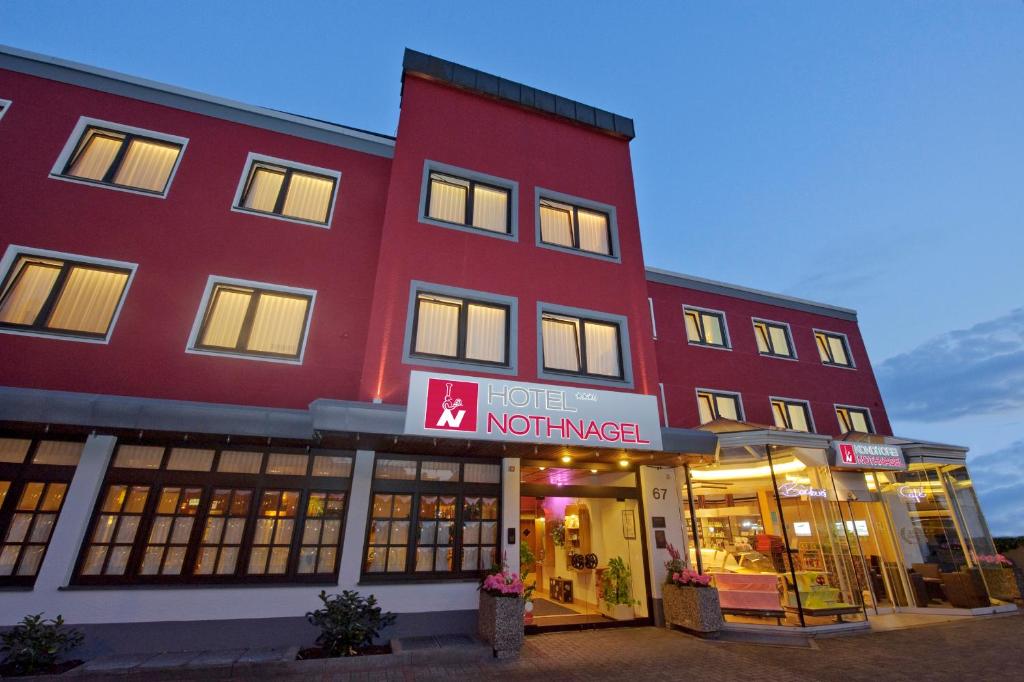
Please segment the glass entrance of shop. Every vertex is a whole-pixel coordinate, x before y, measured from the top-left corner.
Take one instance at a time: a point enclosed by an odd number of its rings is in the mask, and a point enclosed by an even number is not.
[[[635,473],[630,471],[522,466],[522,495],[520,501],[520,560],[524,581],[531,592],[532,613],[528,618],[528,631],[609,626],[647,621],[648,613],[648,586]]]

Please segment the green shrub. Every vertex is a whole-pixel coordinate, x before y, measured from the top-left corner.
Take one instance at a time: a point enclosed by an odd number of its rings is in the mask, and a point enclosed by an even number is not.
[[[616,605],[632,605],[636,602],[631,597],[631,570],[620,556],[609,560],[607,569],[602,573],[602,598],[609,607]]]
[[[1024,545],[1024,537],[996,537],[994,540],[996,550],[1000,553],[1010,551]]]
[[[389,612],[384,614],[377,604],[376,596],[362,597],[355,591],[344,590],[340,595],[328,595],[324,590],[318,595],[325,607],[306,614],[308,621],[322,632],[316,640],[328,656],[352,656],[358,653],[357,649],[371,644],[382,629],[395,622],[396,616]]]
[[[5,655],[3,665],[8,666],[17,674],[32,674],[45,671],[55,664],[60,656],[80,645],[84,638],[83,634],[77,630],[66,628],[62,616],[58,615],[56,619],[44,619],[41,614],[25,616],[22,621],[11,630],[0,635],[2,642],[0,649]]]

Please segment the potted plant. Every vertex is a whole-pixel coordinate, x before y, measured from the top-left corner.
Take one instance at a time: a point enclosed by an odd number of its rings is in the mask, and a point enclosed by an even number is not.
[[[557,522],[552,525],[551,530],[552,541],[555,546],[562,547],[565,545],[565,526],[564,522]]]
[[[520,548],[520,577],[524,584],[524,624],[532,624],[533,620],[533,611],[534,607],[532,597],[534,591],[536,587],[536,580],[529,582],[527,580],[530,575],[531,568],[535,567],[536,558],[528,544],[522,544]]]
[[[511,573],[503,566],[500,571],[490,573],[484,579],[480,587],[480,602],[478,616],[478,630],[480,637],[491,646],[495,658],[509,658],[517,656],[524,639],[525,588],[519,574]]]
[[[976,557],[989,593],[991,597],[1008,602],[1021,599],[1021,594],[1012,562],[1002,554],[994,554],[990,555],[980,555]]]
[[[666,625],[670,627],[675,626],[692,633],[704,636],[712,635],[720,630],[724,623],[717,589],[711,585],[711,576],[698,573],[687,568],[682,560],[680,552],[670,544],[667,548],[671,559],[665,564],[667,573],[666,582],[663,588],[663,603]]]
[[[633,606],[636,602],[632,597],[631,590],[632,580],[631,571],[620,556],[609,560],[608,568],[603,571],[601,577],[601,599],[604,605],[603,613],[615,620],[630,620],[634,618]]]

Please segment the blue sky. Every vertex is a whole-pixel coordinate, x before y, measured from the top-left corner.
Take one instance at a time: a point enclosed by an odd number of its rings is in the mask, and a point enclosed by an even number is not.
[[[961,2],[684,2],[627,4],[607,2],[428,3],[75,1],[5,0],[0,6],[0,42],[205,92],[386,133],[394,133],[399,110],[400,62],[406,45],[636,118],[633,164],[648,264],[856,308],[897,434],[970,445],[972,468],[994,534],[1024,534],[1024,369],[1024,25],[1024,1],[968,0]]]

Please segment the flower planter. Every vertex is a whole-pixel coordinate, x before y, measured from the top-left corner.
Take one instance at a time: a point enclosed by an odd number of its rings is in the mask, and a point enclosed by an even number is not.
[[[982,565],[981,570],[990,596],[996,599],[1009,602],[1022,599],[1015,571],[1012,567]]]
[[[478,617],[478,631],[481,638],[491,646],[495,658],[511,658],[517,656],[523,643],[525,605],[523,597],[506,596],[496,597],[481,590]]]
[[[633,605],[627,604],[620,604],[610,605],[602,602],[600,609],[602,614],[614,620],[620,621],[633,620],[635,616]]]
[[[675,626],[694,634],[711,635],[718,632],[724,625],[717,588],[710,587],[678,586],[667,584],[663,586],[663,603],[666,625]]]

